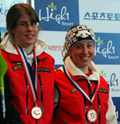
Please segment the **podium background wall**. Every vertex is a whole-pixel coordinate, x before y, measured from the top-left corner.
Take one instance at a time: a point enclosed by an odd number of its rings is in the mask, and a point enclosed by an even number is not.
[[[40,20],[41,30],[38,37],[47,42],[48,46],[46,52],[47,52],[52,55],[55,59],[55,67],[56,69],[62,65],[63,65],[62,57],[61,53],[63,45],[65,41],[65,36],[67,31],[71,26],[84,24],[90,26],[93,30],[95,32],[96,38],[95,59],[94,60],[95,64],[96,63],[100,73],[106,80],[108,82],[110,89],[110,93],[114,103],[118,122],[118,124],[120,124],[120,92],[120,9],[119,4],[120,6],[120,1],[116,0],[59,0],[46,0],[35,0],[35,8]]]
[[[46,42],[47,42],[48,46],[46,50],[46,52],[47,52],[53,56],[55,60],[55,67],[56,69],[63,65],[62,57],[61,53],[65,40],[65,36],[67,31],[71,26],[84,24],[90,26],[93,30],[95,32],[96,38],[95,57],[94,61],[96,64],[98,68],[101,75],[105,78],[109,85],[110,89],[110,93],[112,97],[115,107],[118,123],[119,124],[120,124],[120,105],[119,107],[120,101],[120,9],[119,4],[120,6],[120,1],[118,0],[34,0],[34,4],[31,5],[35,8],[40,20],[41,31],[39,33],[38,37]],[[1,38],[3,38],[4,34],[7,30],[6,29],[6,25],[5,21],[7,12],[10,7],[14,4],[23,2],[27,2],[24,0],[0,0],[0,26]]]

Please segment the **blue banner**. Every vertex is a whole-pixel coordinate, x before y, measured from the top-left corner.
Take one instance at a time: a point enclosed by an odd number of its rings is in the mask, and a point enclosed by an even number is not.
[[[35,8],[40,20],[41,25],[41,29],[43,30],[56,31],[64,31],[68,30],[71,26],[79,24],[79,14],[78,1],[76,0],[75,1],[71,0],[67,1],[69,0],[63,0],[59,1],[53,0],[52,1],[48,0],[47,1],[35,0]],[[75,6],[74,8],[72,7]]]

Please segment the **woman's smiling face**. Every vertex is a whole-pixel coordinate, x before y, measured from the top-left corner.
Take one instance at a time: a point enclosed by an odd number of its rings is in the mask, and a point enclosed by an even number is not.
[[[94,45],[93,41],[89,40],[84,40],[86,41],[81,41],[76,43],[71,49],[69,53],[71,57],[73,62],[77,67],[81,69],[85,67],[85,68],[88,67],[89,63],[90,65],[91,60],[93,60],[94,56]]]
[[[31,26],[30,23],[31,25],[31,20],[29,16],[25,14],[26,15],[23,15],[18,21],[18,26],[17,24],[16,26],[13,30],[12,33],[14,33],[14,38],[16,43],[17,43],[22,47],[28,47],[34,44],[37,38],[39,29],[38,26],[34,27]],[[26,22],[24,23],[30,24],[25,28],[21,28],[21,26],[19,24],[20,23],[22,22]]]

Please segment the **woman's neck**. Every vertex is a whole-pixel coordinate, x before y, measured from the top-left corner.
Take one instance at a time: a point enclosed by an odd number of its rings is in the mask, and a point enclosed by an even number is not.
[[[79,69],[85,74],[89,72],[89,70],[88,66],[84,67]]]
[[[27,55],[31,53],[33,49],[33,45],[32,45],[28,47],[22,47],[22,48],[25,52]]]

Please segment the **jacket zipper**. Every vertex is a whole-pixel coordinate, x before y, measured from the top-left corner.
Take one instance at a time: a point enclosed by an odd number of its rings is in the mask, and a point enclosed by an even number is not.
[[[26,99],[26,113],[28,116],[28,92],[29,86],[28,86],[26,74],[24,74],[26,85],[27,92]]]
[[[40,75],[39,73],[38,78],[40,83],[41,93],[41,104],[42,114],[44,114],[43,103],[43,88],[40,76]]]
[[[29,86],[28,86],[26,74],[24,74],[26,85],[27,92],[26,99],[26,113],[28,116],[28,92]],[[37,119],[34,120],[36,120],[36,124],[38,124]]]

